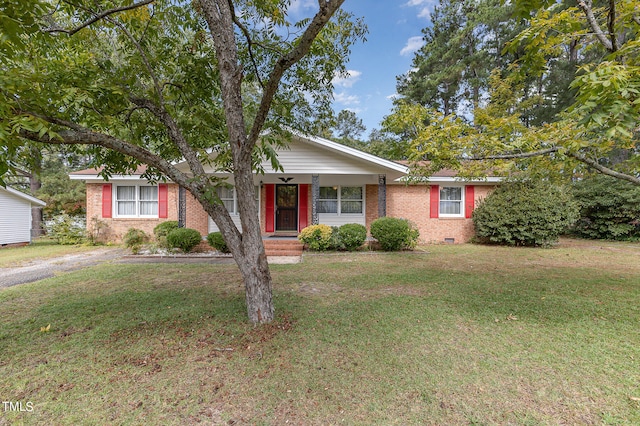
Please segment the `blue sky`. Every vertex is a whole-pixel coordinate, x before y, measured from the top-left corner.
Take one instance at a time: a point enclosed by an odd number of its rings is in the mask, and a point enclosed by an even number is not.
[[[342,8],[352,13],[357,17],[364,17],[369,30],[366,42],[353,46],[349,63],[347,67],[350,71],[350,78],[335,80],[334,109],[338,111],[345,109],[354,111],[363,121],[368,130],[360,138],[368,139],[369,132],[375,128],[380,128],[380,123],[384,116],[390,113],[392,106],[392,98],[396,91],[396,76],[404,74],[410,69],[414,54],[423,44],[421,30],[430,24],[430,12],[437,0],[346,0]],[[317,7],[317,1],[313,0],[309,5]]]

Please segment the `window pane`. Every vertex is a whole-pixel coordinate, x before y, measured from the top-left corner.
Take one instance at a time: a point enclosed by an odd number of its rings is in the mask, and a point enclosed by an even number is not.
[[[140,204],[140,215],[153,216],[157,216],[158,214],[158,202],[156,201],[141,201]]]
[[[337,200],[338,196],[337,187],[320,187],[320,193],[319,198],[322,199],[333,199]]]
[[[120,215],[125,216],[132,216],[136,215],[135,206],[135,201],[118,201],[117,204],[117,213],[120,217]]]
[[[341,187],[341,199],[360,200],[362,200],[362,187]]]
[[[116,199],[119,201],[135,201],[136,190],[136,186],[118,186],[117,188],[116,195]]]
[[[440,213],[442,214],[446,214],[459,215],[461,212],[461,202],[459,201],[441,201],[440,204]]]
[[[233,199],[233,195],[234,191],[233,192],[233,187],[218,187],[217,189],[217,193],[220,199],[224,200],[225,199]]]
[[[232,200],[223,200],[222,202],[225,208],[231,213],[235,212],[234,211],[234,201]]]
[[[342,201],[341,204],[341,213],[356,213],[361,214],[362,212],[362,201]]]
[[[145,201],[157,201],[158,197],[157,195],[158,193],[158,187],[154,186],[142,186],[138,189],[140,189],[140,200]]]
[[[337,201],[324,201],[320,200],[318,203],[318,212],[321,213],[337,213],[337,209],[338,203]]]
[[[440,200],[452,200],[461,201],[462,199],[462,188],[460,187],[443,187],[440,191]]]

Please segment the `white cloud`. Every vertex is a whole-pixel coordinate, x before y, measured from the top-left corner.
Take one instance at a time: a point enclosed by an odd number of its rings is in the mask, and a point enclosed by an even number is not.
[[[407,7],[416,7],[420,9],[417,15],[418,18],[424,18],[430,20],[431,18],[431,12],[437,2],[434,0],[410,0],[404,5]]]
[[[430,20],[431,18],[431,12],[429,7],[425,7],[419,12],[417,16],[420,18],[424,18]]]
[[[332,84],[337,87],[342,87],[349,88],[353,86],[359,79],[362,74],[362,72],[354,70],[347,70],[347,76],[341,76],[337,75],[332,79]]]
[[[313,0],[292,0],[290,5],[288,9],[288,13],[297,14],[299,14],[303,12],[303,10],[313,8],[317,3]]]
[[[344,92],[340,92],[342,93],[335,93],[333,94],[335,103],[339,103],[345,105],[359,105],[360,103],[360,99],[358,96],[354,95],[350,95]]]
[[[396,93],[386,96],[386,99],[393,101],[394,100],[400,97],[401,96],[397,93]]]
[[[400,52],[400,55],[405,56],[410,54],[418,50],[424,45],[424,41],[422,37],[420,36],[416,36],[412,37],[407,40],[407,44],[402,49]]]

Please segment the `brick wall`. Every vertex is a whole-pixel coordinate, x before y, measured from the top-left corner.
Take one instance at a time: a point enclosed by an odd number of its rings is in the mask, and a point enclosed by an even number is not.
[[[456,243],[467,242],[472,238],[474,231],[472,219],[460,218],[430,218],[430,201],[429,186],[423,185],[413,185],[409,186],[399,185],[387,185],[387,216],[405,218],[409,219],[415,223],[420,233],[420,240],[424,243],[441,243],[446,239],[453,238]],[[475,205],[493,190],[494,186],[476,185],[474,193]]]
[[[456,243],[467,242],[473,235],[473,224],[471,219],[461,218],[429,218],[430,198],[429,187],[425,185],[387,185],[387,216],[410,219],[419,228],[421,243],[441,243],[446,238],[453,238]],[[129,228],[139,228],[152,235],[154,226],[165,220],[178,220],[178,186],[174,184],[168,185],[168,219],[149,218],[139,219],[102,218],[102,184],[91,184],[87,185],[87,228],[91,228],[93,224],[92,217],[103,221],[107,228],[101,235],[101,240],[119,242]],[[186,226],[197,230],[205,237],[208,233],[208,216],[200,204],[191,194],[187,192]],[[366,185],[366,225],[369,230],[371,224],[378,216],[378,185]],[[262,232],[265,236],[265,206],[266,192],[264,186],[260,191],[260,219]],[[476,185],[474,194],[476,203],[495,188],[488,185]],[[308,195],[308,223],[311,224],[311,194]]]
[[[186,193],[186,220],[185,227],[195,229],[203,236],[208,235],[208,215],[202,206],[188,190]]]
[[[102,218],[102,189],[103,183],[87,183],[86,188],[86,208],[87,228],[89,232],[93,231],[97,223],[102,223],[101,230],[98,236],[98,240],[102,242],[121,242],[124,235],[131,228],[135,228],[140,229],[152,236],[153,230],[159,223],[170,220],[178,220],[178,185],[174,184],[168,184],[168,218],[164,219],[154,218]]]

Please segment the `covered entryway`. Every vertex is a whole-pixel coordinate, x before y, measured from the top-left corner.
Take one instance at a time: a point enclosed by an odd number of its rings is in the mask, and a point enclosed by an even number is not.
[[[276,211],[275,227],[276,231],[298,231],[298,185],[292,184],[278,184],[276,187],[276,203],[275,207]]]

